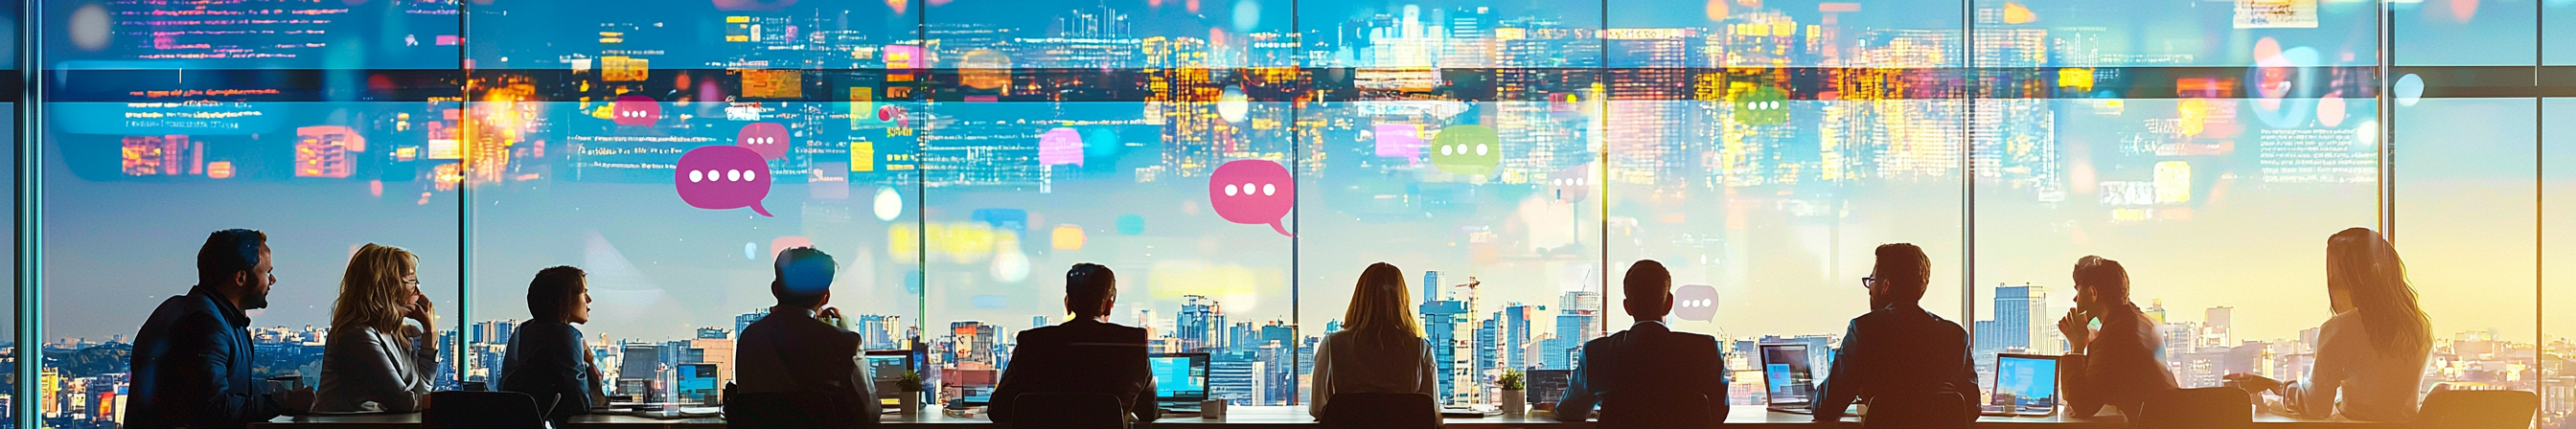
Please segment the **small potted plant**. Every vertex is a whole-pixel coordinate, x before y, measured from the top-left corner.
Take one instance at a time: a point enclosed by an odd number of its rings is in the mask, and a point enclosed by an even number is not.
[[[1525,377],[1525,373],[1520,370],[1505,370],[1496,382],[1501,390],[1501,410],[1505,416],[1513,418],[1524,417],[1527,411]]]
[[[896,383],[898,388],[903,394],[898,397],[898,413],[904,415],[915,414],[919,409],[924,390],[923,376],[919,372],[907,370],[898,378]]]

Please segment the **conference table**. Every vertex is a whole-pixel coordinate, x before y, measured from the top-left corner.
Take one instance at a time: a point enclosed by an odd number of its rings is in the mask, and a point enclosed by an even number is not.
[[[1231,406],[1225,419],[1207,419],[1192,415],[1167,416],[1139,427],[1156,428],[1303,428],[1317,425],[1302,406]],[[420,427],[421,415],[414,413],[282,417],[250,427],[272,429],[410,429]],[[670,420],[620,415],[580,416],[557,429],[722,429],[725,423],[719,416]],[[2123,419],[2116,416],[2095,418],[2055,417],[1983,417],[1973,427],[1980,429],[2110,429],[2127,427]],[[1726,426],[1738,428],[1858,428],[1856,421],[1818,424],[1811,421],[1812,416],[1768,411],[1762,406],[1736,406],[1731,409]],[[1460,429],[1548,428],[1559,429],[1589,429],[1592,423],[1570,423],[1541,418],[1537,412],[1528,417],[1446,418],[1446,428]],[[931,411],[912,415],[886,415],[882,421],[887,428],[983,428],[996,426],[985,418],[958,416]],[[2264,413],[2254,419],[2258,429],[2370,429],[2406,427],[2402,424],[2297,419]]]

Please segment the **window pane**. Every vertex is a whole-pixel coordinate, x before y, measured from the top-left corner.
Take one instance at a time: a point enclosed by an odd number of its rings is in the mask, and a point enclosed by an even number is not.
[[[2501,98],[2493,99],[2424,99],[2396,110],[2394,241],[2405,258],[2407,274],[2432,322],[2435,355],[2427,370],[2427,389],[2439,382],[2471,387],[2529,391],[2538,389],[2530,371],[2538,338],[2537,227],[2536,187],[2538,147],[2536,98]]]

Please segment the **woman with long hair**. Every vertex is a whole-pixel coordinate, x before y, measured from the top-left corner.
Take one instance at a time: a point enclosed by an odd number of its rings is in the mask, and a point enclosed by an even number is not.
[[[1409,307],[1412,302],[1401,269],[1386,263],[1377,263],[1368,267],[1360,277],[1343,320],[1343,329],[1329,335],[1316,347],[1310,414],[1321,419],[1332,395],[1336,393],[1406,393],[1437,394],[1437,379],[1431,347]]]
[[[515,327],[508,340],[504,358],[495,383],[499,390],[530,394],[551,419],[557,420],[588,413],[593,406],[606,406],[605,397],[600,394],[601,375],[583,333],[572,325],[589,322],[589,297],[585,272],[577,267],[558,266],[540,270],[529,285],[526,300],[531,319]]]
[[[2367,228],[2351,228],[2333,235],[2327,244],[2326,279],[2332,317],[2319,329],[2314,366],[2305,379],[2287,383],[2249,374],[2231,374],[2225,378],[2253,393],[2276,393],[2287,411],[2300,417],[2322,418],[2339,415],[2349,420],[2397,422],[2412,420],[2418,408],[2418,388],[2431,348],[2430,321],[2418,306],[2417,295],[2406,277],[2404,265],[2389,241]]]
[[[399,248],[368,243],[353,255],[341,283],[341,292],[333,307],[332,322],[321,365],[320,384],[312,410],[318,412],[354,412],[358,411],[413,412],[424,408],[436,362],[435,312],[430,299],[418,290],[417,256]],[[418,326],[405,325],[404,320],[418,321]]]

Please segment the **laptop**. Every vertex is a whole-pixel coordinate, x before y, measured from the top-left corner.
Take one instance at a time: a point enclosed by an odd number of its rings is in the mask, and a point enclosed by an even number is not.
[[[904,350],[871,350],[864,352],[863,357],[873,373],[873,381],[882,406],[887,409],[898,408],[900,396],[909,393],[903,391],[898,384],[904,373],[913,369],[911,352]]]
[[[2005,353],[1998,355],[1991,399],[1981,409],[1982,415],[2025,417],[2055,415],[2059,401],[2058,376],[2059,359],[2055,356]]]
[[[1155,353],[1148,356],[1155,387],[1155,399],[1159,407],[1168,412],[1181,413],[1195,413],[1200,411],[1200,404],[1209,398],[1209,377],[1211,361],[1209,353]]]
[[[1805,344],[1761,344],[1759,348],[1768,408],[1772,411],[1800,414],[1812,414],[1817,395],[1809,347]]]
[[[676,397],[671,402],[683,404],[711,404],[718,399],[717,371],[717,364],[698,363],[674,365],[676,376],[674,380],[676,384],[672,390]]]

